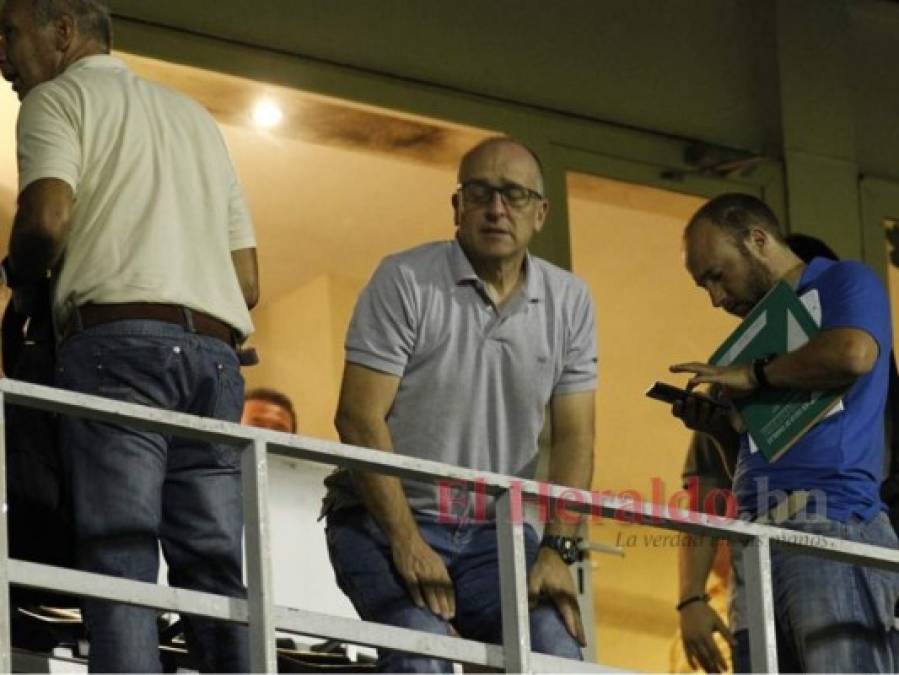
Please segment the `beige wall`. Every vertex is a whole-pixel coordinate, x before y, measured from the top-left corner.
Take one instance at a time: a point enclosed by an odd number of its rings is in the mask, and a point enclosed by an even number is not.
[[[670,415],[670,407],[644,397],[643,391],[656,379],[683,386],[686,378],[668,373],[669,364],[706,358],[735,325],[735,319],[711,307],[707,294],[696,286],[683,267],[681,240],[683,225],[704,199],[580,174],[570,174],[568,180],[574,271],[588,282],[597,309],[600,383],[597,399],[597,432],[593,490],[608,490],[631,499],[666,503],[681,487],[681,470],[690,433]],[[678,533],[603,519],[591,527],[591,539],[623,548],[624,558],[594,553],[594,602],[599,660],[606,665],[645,671],[668,670],[668,649],[676,628]]]
[[[256,386],[274,387],[288,394],[294,403],[298,415],[299,433],[337,441],[333,423],[343,365],[343,342],[346,328],[357,296],[365,280],[330,275],[322,275],[252,313],[257,330],[251,341],[260,354],[260,364],[244,371],[248,388]]]

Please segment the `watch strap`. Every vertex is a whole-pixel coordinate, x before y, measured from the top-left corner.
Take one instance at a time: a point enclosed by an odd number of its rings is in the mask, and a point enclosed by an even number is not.
[[[776,358],[777,354],[769,354],[769,355],[756,359],[752,363],[752,371],[757,384],[757,389],[766,389],[771,387],[770,381],[769,381],[765,372],[765,367],[769,364]]]
[[[579,553],[577,543],[577,539],[558,535],[544,535],[539,546],[549,548],[557,552],[565,563],[570,565],[577,561]]]

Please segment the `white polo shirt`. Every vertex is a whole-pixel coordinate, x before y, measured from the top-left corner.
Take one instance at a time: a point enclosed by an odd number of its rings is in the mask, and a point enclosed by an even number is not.
[[[22,103],[16,128],[20,193],[36,179],[55,178],[67,182],[75,193],[75,206],[61,270],[56,279],[53,301],[54,317],[58,328],[64,325],[74,307],[87,303],[153,302],[182,305],[215,316],[247,336],[253,328],[231,260],[230,251],[256,247],[252,223],[224,141],[212,117],[192,99],[134,75],[120,59],[105,54],[78,59],[62,75],[31,90]]]

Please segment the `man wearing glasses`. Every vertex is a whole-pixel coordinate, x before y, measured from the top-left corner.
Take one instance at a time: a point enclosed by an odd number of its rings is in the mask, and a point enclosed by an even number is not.
[[[537,447],[546,405],[550,405],[552,436],[549,481],[588,489],[592,475],[596,349],[593,309],[585,284],[568,273],[527,253],[528,244],[544,223],[548,209],[539,161],[529,149],[508,138],[491,138],[475,146],[461,159],[458,190],[452,195],[456,240],[428,244],[385,258],[359,298],[346,340],[346,364],[335,424],[343,442],[471,468],[532,478],[537,464]],[[496,643],[502,639],[495,525],[491,498],[449,485],[440,486],[357,471],[339,471],[329,478],[324,511],[328,517],[328,545],[338,582],[363,619]],[[525,526],[531,607],[531,640],[533,650],[576,659],[585,640],[569,565],[576,559],[576,517],[567,513],[548,514],[542,541],[530,525]],[[378,666],[388,672],[437,672],[451,670],[449,662],[383,650]]]

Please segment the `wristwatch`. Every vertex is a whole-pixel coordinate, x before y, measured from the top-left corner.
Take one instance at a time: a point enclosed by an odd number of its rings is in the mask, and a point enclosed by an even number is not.
[[[544,535],[540,543],[540,547],[545,547],[556,551],[567,565],[571,565],[578,560],[579,554],[577,543],[577,539],[573,538],[555,535]]]

